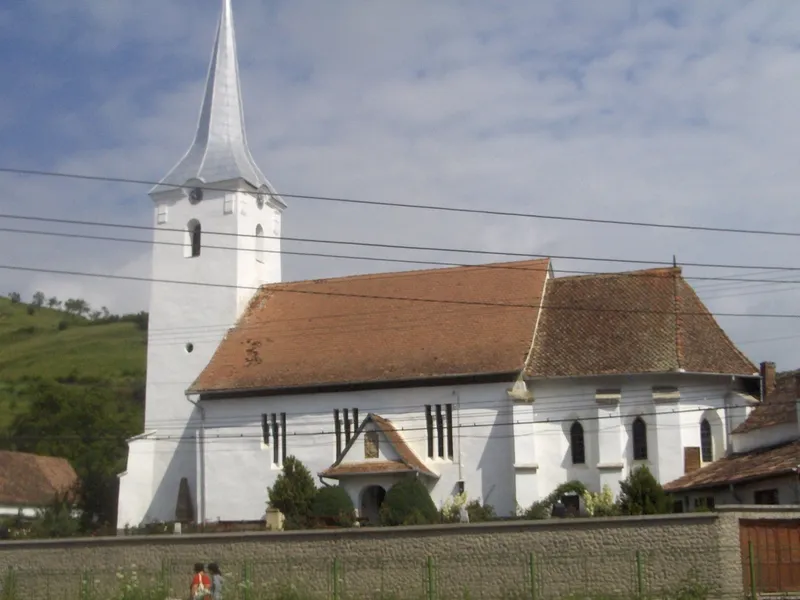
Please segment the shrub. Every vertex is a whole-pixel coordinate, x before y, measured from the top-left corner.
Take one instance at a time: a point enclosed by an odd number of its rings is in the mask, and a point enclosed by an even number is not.
[[[318,489],[316,493],[312,504],[311,511],[312,516],[317,520],[319,524],[330,524],[345,527],[349,527],[353,525],[355,521],[355,517],[354,513],[355,509],[351,499],[344,489],[338,486],[331,486]]]
[[[312,505],[317,491],[312,475],[305,465],[294,456],[290,456],[285,459],[282,472],[276,479],[274,486],[268,489],[269,506],[279,510],[285,517],[284,528],[289,529],[299,529],[307,527]]]
[[[631,471],[626,480],[620,482],[620,492],[619,505],[622,513],[628,515],[666,514],[672,512],[672,507],[667,494],[645,465],[642,465]]]
[[[486,504],[481,504],[480,500],[476,499],[468,501],[466,492],[447,500],[441,510],[440,514],[442,522],[447,523],[456,523],[460,522],[460,509],[465,506],[471,523],[489,521],[496,518],[495,510],[492,505]]]
[[[493,506],[485,503],[481,504],[479,500],[475,499],[467,504],[466,506],[469,517],[470,523],[490,521],[496,519],[496,514]]]
[[[611,488],[605,483],[600,493],[593,493],[586,490],[582,496],[586,510],[590,516],[597,517],[607,517],[619,515],[619,508],[616,502]]]
[[[426,524],[433,524],[439,521],[439,513],[425,486],[417,479],[409,477],[401,480],[389,489],[380,510],[381,523],[388,526]]]
[[[58,324],[58,331],[62,331],[66,330],[69,326],[70,325],[68,321],[66,320],[60,320]]]

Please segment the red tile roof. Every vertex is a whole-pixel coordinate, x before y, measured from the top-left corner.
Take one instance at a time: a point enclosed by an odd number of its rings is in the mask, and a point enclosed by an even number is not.
[[[454,376],[517,374],[525,368],[529,376],[562,376],[664,372],[682,369],[693,372],[753,375],[759,369],[736,348],[676,268],[551,279],[545,284],[549,260],[540,260],[349,277],[262,286],[235,327],[231,329],[189,391],[203,393],[262,389],[284,390],[359,383],[383,383]],[[537,321],[535,343],[526,369],[525,363],[532,346]]]
[[[762,403],[749,414],[746,420],[733,430],[734,434],[744,433],[758,429],[786,424],[797,424],[797,405],[798,395],[797,390],[800,383],[800,373],[794,372],[783,373],[777,376],[774,390],[765,397]]]
[[[210,362],[191,387],[189,391],[207,391],[269,388],[302,388],[326,385],[519,372],[529,350],[550,260],[542,260],[358,276],[262,286],[239,321],[223,340]]]
[[[732,374],[753,376],[759,370],[731,341],[681,274],[680,268],[664,268],[630,272],[558,278],[548,282],[535,345],[525,374],[535,377],[602,375],[677,371]]]
[[[373,413],[369,413],[360,425],[337,461],[332,464],[329,468],[319,473],[320,476],[335,479],[342,475],[350,475],[376,473],[418,472],[431,477],[438,478],[437,474],[430,470],[418,456],[407,444],[400,433],[389,420]],[[354,462],[343,462],[349,451],[357,441],[368,423],[374,423],[384,436],[399,457],[399,460],[369,460]]]
[[[730,484],[791,474],[800,462],[800,439],[768,448],[762,448],[745,453],[731,455],[720,459],[664,485],[664,489],[669,492],[686,491],[702,488],[711,488]]]
[[[18,452],[0,451],[0,504],[15,507],[43,507],[51,503],[57,494],[72,492],[78,481],[78,477],[74,469],[66,459]]]

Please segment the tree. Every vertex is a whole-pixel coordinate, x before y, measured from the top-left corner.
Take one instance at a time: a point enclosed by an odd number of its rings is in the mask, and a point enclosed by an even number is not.
[[[58,299],[57,297],[50,297],[47,301],[47,306],[50,308],[55,309],[59,307],[60,307],[61,303]]]
[[[628,515],[643,515],[672,513],[672,508],[668,496],[646,465],[641,465],[630,472],[626,480],[620,482],[619,506],[622,513]]]
[[[25,393],[30,399],[28,411],[15,417],[8,430],[14,450],[66,458],[74,467],[79,477],[80,483],[78,507],[83,512],[82,521],[87,529],[94,520],[102,524],[115,522],[117,486],[117,474],[124,469],[127,452],[127,439],[141,430],[140,419],[134,404],[127,399],[120,401],[119,391],[103,385],[77,388],[73,386],[46,381],[37,383]]]
[[[380,518],[383,525],[393,526],[400,525],[433,524],[439,521],[439,513],[428,491],[422,482],[415,478],[408,477],[401,480],[390,488],[385,497],[383,504],[380,509]]]
[[[352,526],[355,521],[355,509],[352,501],[350,497],[344,489],[338,486],[327,486],[318,489],[312,503],[311,512],[312,516],[316,519],[319,524],[331,524],[346,527]]]
[[[32,304],[37,307],[42,307],[45,301],[45,297],[44,293],[40,291],[36,291],[33,295],[32,300]]]
[[[9,293],[8,297],[12,304],[13,303],[19,303],[21,300],[21,295],[17,292],[12,292],[10,293]]]
[[[289,529],[299,529],[307,527],[311,513],[311,509],[316,493],[316,487],[312,475],[305,465],[294,456],[287,456],[283,464],[283,469],[281,473],[276,479],[274,486],[268,489],[269,506],[278,510],[285,516],[284,528]]]

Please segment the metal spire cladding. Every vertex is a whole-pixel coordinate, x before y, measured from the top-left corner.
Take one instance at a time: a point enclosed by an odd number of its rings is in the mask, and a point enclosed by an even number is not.
[[[199,179],[207,184],[240,178],[257,188],[265,186],[272,192],[274,191],[256,164],[250,152],[246,138],[233,15],[230,0],[224,0],[209,68],[202,107],[194,140],[189,150],[172,170],[151,190],[150,195],[184,185],[189,179]]]

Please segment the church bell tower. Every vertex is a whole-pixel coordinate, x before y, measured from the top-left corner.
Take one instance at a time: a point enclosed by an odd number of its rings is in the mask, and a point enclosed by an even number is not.
[[[223,1],[194,140],[186,154],[149,193],[154,205],[154,235],[152,255],[144,435],[129,441],[128,469],[121,477],[118,524],[138,525],[141,520],[175,520],[176,496],[184,478],[196,503],[200,455],[196,440],[200,410],[184,393],[211,358],[228,328],[232,327],[260,285],[281,281],[281,216],[286,205],[257,166],[251,154],[246,136],[231,0]]]

